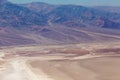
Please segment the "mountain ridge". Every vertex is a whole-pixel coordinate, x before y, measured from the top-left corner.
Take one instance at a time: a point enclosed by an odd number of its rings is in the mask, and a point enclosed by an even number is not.
[[[51,5],[44,3],[39,3],[19,4],[15,4],[8,2],[7,3],[5,2],[4,4],[0,5],[0,46],[17,45],[37,44],[63,44],[82,43],[96,42],[115,41],[119,41],[120,39],[120,31],[119,33],[120,27],[120,14],[113,13],[105,11],[98,10],[93,8],[75,5]]]

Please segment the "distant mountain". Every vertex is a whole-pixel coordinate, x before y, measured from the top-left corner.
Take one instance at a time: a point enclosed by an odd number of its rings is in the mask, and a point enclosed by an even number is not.
[[[33,11],[32,11],[25,7],[19,6],[18,5],[7,2],[7,3],[0,5],[0,26],[6,26],[19,27],[24,26],[28,27],[26,26],[39,25],[46,25],[47,19],[45,16],[39,13],[39,14]]]
[[[120,14],[116,13],[114,13],[102,10],[89,7],[80,6],[72,5],[52,5],[44,3],[34,2],[35,3],[21,4],[14,4],[6,1],[0,0],[1,1],[0,8],[0,46],[20,45],[33,44],[68,44],[72,43],[89,42],[96,42],[115,41],[120,41]]]
[[[97,6],[92,8],[98,9],[104,11],[106,11],[114,13],[119,13],[120,15],[120,7],[116,7],[108,6]]]
[[[24,7],[26,7],[30,9],[39,13],[41,13],[47,16],[48,16],[48,21],[51,21],[53,23],[61,24],[63,25],[75,27],[76,26],[82,27],[89,26],[87,27],[91,26],[94,26],[103,28],[107,28],[118,29],[120,28],[120,14],[108,12],[109,11],[103,11],[101,10],[88,7],[81,6],[71,5],[50,5],[45,3],[41,3],[40,2],[36,3],[24,4]]]
[[[48,12],[49,18],[50,18],[52,22],[56,23],[63,24],[70,26],[75,26],[73,25],[77,26],[86,25],[89,27],[89,26],[93,26],[107,28],[111,28],[116,29],[120,28],[120,15],[118,14],[111,13],[103,11],[98,10],[91,8],[81,6],[67,5],[64,5],[60,6],[56,8],[49,13]]]
[[[33,11],[44,14],[46,14],[50,12],[58,6],[56,5],[51,5],[46,3],[40,2],[31,2],[33,3],[23,4],[19,4],[21,5],[28,8]]]
[[[5,4],[7,1],[8,0],[0,0],[0,5]]]
[[[54,5],[50,5],[45,3],[35,2],[37,3],[22,4],[20,5],[14,4],[7,2],[6,3],[3,1],[4,4],[1,4],[0,7],[0,15],[3,15],[1,16],[0,17],[0,25],[3,26],[11,26],[15,27],[26,26],[42,26],[50,24],[48,23],[60,24],[72,27],[78,26],[76,27],[89,27],[91,26],[105,28],[119,29],[120,27],[120,14],[116,13],[112,13],[107,11],[104,11],[97,9],[87,7],[72,5],[58,5],[60,6]]]

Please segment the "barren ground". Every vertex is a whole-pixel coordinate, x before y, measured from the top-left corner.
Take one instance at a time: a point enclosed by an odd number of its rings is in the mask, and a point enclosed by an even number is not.
[[[57,45],[41,46],[37,45],[31,46],[20,46],[2,47],[0,49],[0,80],[120,80],[119,73],[120,75],[120,68],[119,70],[120,64],[120,43],[118,42],[114,42],[116,43],[94,43],[82,44],[62,45]]]

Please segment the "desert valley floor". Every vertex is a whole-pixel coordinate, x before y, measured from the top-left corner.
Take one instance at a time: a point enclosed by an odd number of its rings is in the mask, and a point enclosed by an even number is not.
[[[120,68],[119,70],[120,64],[120,42],[110,42],[108,43],[91,43],[81,44],[61,45],[51,45],[41,46],[37,45],[27,46],[16,46],[4,47],[0,47],[0,80],[120,80]]]

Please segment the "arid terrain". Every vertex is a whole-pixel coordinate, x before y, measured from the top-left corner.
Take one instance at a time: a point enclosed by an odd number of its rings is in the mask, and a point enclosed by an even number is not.
[[[73,0],[58,0],[64,3],[63,4],[58,2],[55,5],[54,1],[59,1],[57,0],[17,0],[0,0],[0,80],[120,80],[120,50],[120,7],[113,7],[117,5],[113,5],[112,1],[106,1],[99,1],[105,4],[99,6],[98,0],[84,0],[74,0],[77,4],[73,3]],[[113,1],[114,2],[120,4],[120,1]],[[89,3],[95,4],[90,6],[89,7]],[[82,1],[86,4],[82,5]],[[111,6],[105,6],[109,4]],[[17,1],[18,3],[14,2]],[[45,2],[50,1],[47,3]]]
[[[119,73],[120,75],[120,68],[119,70],[120,64],[120,57],[119,59],[120,53],[120,44],[119,42],[109,43],[111,42],[107,43],[90,43],[82,44],[56,45],[52,45],[38,46],[40,45],[19,46],[1,47],[0,50],[0,80],[120,80]]]

